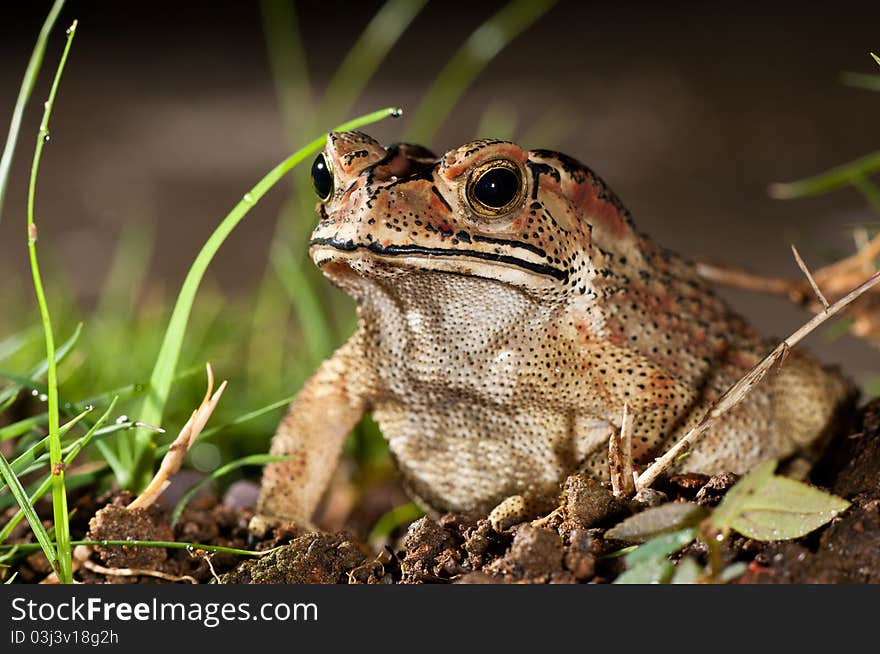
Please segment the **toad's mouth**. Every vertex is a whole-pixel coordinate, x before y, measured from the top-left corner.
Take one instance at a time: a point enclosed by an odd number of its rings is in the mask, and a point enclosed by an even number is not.
[[[340,255],[369,252],[370,256],[385,260],[402,259],[422,267],[435,268],[455,271],[456,263],[484,261],[506,267],[513,267],[525,272],[566,283],[568,279],[568,272],[548,265],[531,261],[507,254],[470,249],[431,248],[412,244],[395,244],[383,245],[377,242],[357,243],[351,240],[341,240],[333,238],[319,237],[312,239],[309,244],[313,259],[319,267],[339,259]],[[463,271],[477,276],[491,278],[491,275],[479,274],[473,270]]]

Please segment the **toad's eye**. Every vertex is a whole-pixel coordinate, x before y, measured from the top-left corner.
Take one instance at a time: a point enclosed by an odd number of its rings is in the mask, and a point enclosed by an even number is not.
[[[482,165],[475,170],[471,176],[468,186],[467,197],[471,206],[476,212],[484,215],[495,216],[506,213],[514,207],[522,198],[523,193],[522,184],[522,175],[519,167],[512,162],[504,160],[496,160]]]
[[[323,153],[321,153],[316,158],[311,168],[311,179],[316,193],[322,201],[327,201],[333,193],[333,177]]]

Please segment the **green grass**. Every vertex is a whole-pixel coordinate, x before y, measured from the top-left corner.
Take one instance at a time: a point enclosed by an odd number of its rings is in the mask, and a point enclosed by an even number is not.
[[[55,343],[50,315],[39,266],[36,245],[38,236],[34,213],[36,186],[41,156],[44,145],[49,138],[49,121],[61,78],[75,34],[77,24],[75,20],[67,31],[67,40],[46,102],[37,138],[30,179],[27,204],[27,241],[34,289],[39,307],[45,340],[47,367],[48,434],[54,519],[57,543],[57,560],[50,559],[62,583],[72,583],[71,553],[67,503],[59,428],[59,403]]]
[[[64,0],[56,0],[50,10],[40,31],[26,69],[13,111],[7,138],[2,155],[0,155],[0,222],[2,219],[4,202],[15,149],[19,136],[25,108],[31,95],[43,61],[47,42],[59,14],[64,4]]]
[[[0,528],[0,557],[7,563],[41,547],[63,581],[70,581],[70,551],[79,542],[71,539],[66,501],[69,490],[83,485],[138,488],[148,479],[171,439],[157,426],[180,427],[201,396],[203,362],[210,360],[237,392],[227,394],[191,453],[191,463],[214,460],[204,481],[228,481],[247,467],[265,464],[268,441],[282,410],[317,364],[345,339],[353,326],[352,301],[332,289],[306,257],[306,242],[313,223],[313,194],[302,163],[324,144],[323,131],[361,127],[391,114],[388,109],[345,121],[395,45],[427,4],[425,0],[387,0],[366,24],[322,93],[314,88],[293,1],[263,0],[268,54],[289,144],[308,143],[273,169],[238,202],[208,238],[174,297],[151,282],[147,274],[152,253],[161,248],[151,224],[125,223],[96,307],[85,310],[79,305],[49,234],[41,234],[39,262],[36,255],[36,180],[54,99],[73,31],[68,38],[41,125],[28,194],[29,249],[32,265],[32,289],[15,282],[17,271],[2,271],[12,282],[0,287],[0,383],[0,441],[12,447],[10,458],[3,458],[0,510],[18,504],[20,510]],[[455,95],[453,103],[436,103],[437,81],[430,83],[407,128],[415,134],[432,134],[491,60],[554,3],[514,0],[476,29],[439,76],[440,85]],[[209,266],[219,248],[263,195],[286,176],[293,186],[268,249],[266,268],[256,293],[230,293],[216,285]],[[0,169],[0,210],[23,115],[62,1],[55,1],[38,37],[16,102]],[[388,454],[375,425],[365,420],[345,450],[360,461],[385,460]],[[2,545],[25,518],[39,542],[25,545]],[[486,115],[480,128],[512,136],[516,121],[505,126],[503,113]],[[51,490],[54,515],[50,529],[43,527],[36,508]],[[379,531],[387,529],[393,516],[409,515],[413,510],[403,507],[387,516]],[[34,325],[30,311],[36,293],[40,322]],[[487,37],[492,48],[480,50],[478,40]],[[66,335],[60,347],[54,346],[55,333]],[[220,551],[225,549],[189,544],[175,544]]]

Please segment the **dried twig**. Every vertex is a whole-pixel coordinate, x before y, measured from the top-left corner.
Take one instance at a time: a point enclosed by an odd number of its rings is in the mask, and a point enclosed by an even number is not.
[[[797,264],[804,274],[813,291],[822,304],[824,309],[827,310],[829,306],[829,303],[823,294],[799,253],[795,245],[790,246]]]
[[[145,490],[132,502],[126,507],[129,509],[149,507],[158,498],[168,485],[170,476],[179,470],[187,453],[204,427],[215,408],[227,384],[225,380],[212,396],[214,381],[213,371],[210,364],[206,364],[208,379],[208,385],[205,397],[200,405],[193,413],[165,454],[158,470]]]
[[[705,262],[697,262],[696,267],[697,273],[703,278],[710,282],[743,290],[786,297],[798,304],[803,304],[803,287],[799,282],[786,278],[759,275],[744,269],[725,264]]]
[[[635,493],[635,481],[633,471],[632,444],[633,417],[630,412],[628,403],[624,403],[620,433],[613,431],[609,439],[609,453],[608,460],[612,491],[615,497],[632,497]]]
[[[841,311],[856,299],[880,283],[880,271],[849,292],[826,309],[814,316],[775,348],[771,353],[755,366],[741,379],[723,394],[695,427],[686,434],[641,474],[636,482],[636,488],[640,490],[650,486],[674,461],[681,454],[701,437],[716,420],[740,403],[752,388],[762,380],[773,366],[783,360],[789,350],[824,322]]]
[[[820,303],[813,302],[813,295],[810,291],[811,286],[823,289],[822,297],[838,299],[846,293],[874,270],[874,260],[880,257],[880,233],[871,239],[865,241],[853,255],[815,271],[814,275],[808,275],[808,281],[786,278],[758,275],[734,266],[705,262],[698,263],[696,268],[699,275],[711,282],[744,290],[786,297],[798,304],[805,305],[816,311],[826,308]]]
[[[149,576],[173,582],[187,581],[188,583],[195,584],[199,583],[195,578],[189,575],[176,576],[156,570],[131,568],[108,568],[96,563],[92,561],[85,561],[83,565],[88,570],[108,576]]]

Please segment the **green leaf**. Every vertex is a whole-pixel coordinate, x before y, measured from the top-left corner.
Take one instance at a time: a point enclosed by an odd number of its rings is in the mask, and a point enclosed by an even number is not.
[[[879,66],[880,64],[880,57],[873,53],[870,53],[872,57]]]
[[[702,567],[692,557],[684,557],[677,565],[674,573],[669,583],[676,585],[693,584],[699,583],[703,573]]]
[[[649,560],[660,560],[678,551],[683,547],[693,541],[698,531],[694,528],[688,528],[661,535],[651,539],[627,555],[625,559],[628,565],[633,566]]]
[[[621,540],[628,542],[643,542],[663,533],[697,525],[706,516],[707,510],[691,502],[670,502],[660,506],[647,509],[626,519],[605,533],[605,538]]]
[[[744,562],[740,561],[731,564],[722,570],[718,580],[723,583],[727,583],[736,579],[746,572],[748,565]]]
[[[714,510],[711,519],[711,525],[716,529],[723,531],[729,529],[735,516],[743,511],[752,496],[768,483],[777,464],[776,460],[769,460],[760,464],[754,468],[734,485],[727,493],[723,500]]]
[[[828,522],[851,505],[848,501],[825,492],[798,481],[782,477],[774,477],[751,500],[741,512],[736,515],[731,523],[731,528],[750,538],[762,541],[794,539],[807,534]]]
[[[799,481],[771,474],[777,462],[769,461],[758,466],[735,485],[712,515],[712,527],[724,531],[732,529],[747,537],[762,541],[794,539],[803,536],[826,523],[850,506],[849,502]]]
[[[665,559],[652,559],[643,562],[625,571],[615,579],[614,584],[657,584],[666,583],[672,576],[674,571],[674,567],[672,563]]]
[[[387,543],[395,529],[400,526],[413,521],[425,515],[424,511],[414,502],[410,502],[393,508],[381,516],[375,523],[368,537],[368,542],[379,550],[383,544]]]

